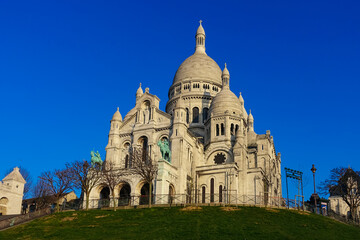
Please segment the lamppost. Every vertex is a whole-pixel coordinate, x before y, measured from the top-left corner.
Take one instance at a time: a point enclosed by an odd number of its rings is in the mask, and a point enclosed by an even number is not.
[[[313,163],[311,170],[310,168],[311,172],[312,170],[313,175],[314,189],[314,193],[312,195],[314,199],[315,207],[315,213],[317,213],[317,198],[318,196],[316,192],[315,177],[315,173],[317,169],[315,167]]]

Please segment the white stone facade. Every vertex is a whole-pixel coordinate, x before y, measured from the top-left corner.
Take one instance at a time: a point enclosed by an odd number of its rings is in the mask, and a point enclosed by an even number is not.
[[[106,161],[115,163],[119,168],[130,168],[129,156],[132,148],[146,148],[153,159],[158,160],[159,168],[157,177],[153,184],[156,195],[176,194],[187,195],[187,202],[230,202],[232,197],[246,196],[250,197],[260,196],[269,204],[268,199],[281,198],[281,160],[280,153],[276,154],[273,138],[268,130],[265,134],[256,134],[254,130],[254,119],[251,113],[247,113],[242,96],[237,97],[230,89],[229,81],[230,75],[226,67],[222,71],[216,62],[205,53],[205,32],[200,22],[196,35],[196,52],[182,63],[176,73],[168,93],[169,99],[167,103],[165,112],[159,109],[159,98],[149,92],[147,87],[144,93],[140,85],[136,93],[136,106],[129,111],[123,120],[119,110],[116,111],[111,121],[108,143],[106,147]],[[124,182],[117,189],[116,195],[120,196],[122,186],[127,185],[127,192],[132,196],[142,195],[141,189],[144,182],[137,176],[130,175],[124,178]],[[161,160],[162,156],[157,145],[158,141],[165,138],[170,141],[171,157],[171,163]],[[98,186],[91,194],[91,199],[98,199],[103,186]]]
[[[350,208],[342,198],[341,196],[330,196],[329,199],[329,209],[333,211],[335,213],[339,215],[343,216],[347,218],[350,216]],[[360,209],[357,209],[356,214],[357,212],[357,216],[360,216]]]
[[[0,212],[4,215],[21,214],[21,209],[24,187],[26,182],[20,173],[19,168],[15,167],[13,171],[6,176],[0,183]]]

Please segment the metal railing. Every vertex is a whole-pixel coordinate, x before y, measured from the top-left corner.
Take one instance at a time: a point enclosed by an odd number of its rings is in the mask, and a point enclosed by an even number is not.
[[[198,194],[196,195],[180,194],[171,195],[167,194],[157,194],[152,196],[151,200],[153,205],[227,205],[248,205],[270,207],[282,207],[302,210],[303,208],[302,202],[291,199],[287,200],[286,198],[278,197],[270,197],[266,195],[243,195],[231,194],[227,195],[223,194]],[[138,195],[134,196],[120,197],[115,199],[115,207],[128,206],[148,205],[149,201],[149,195]],[[114,202],[112,198],[110,199],[89,199],[89,208],[101,208],[114,207]]]

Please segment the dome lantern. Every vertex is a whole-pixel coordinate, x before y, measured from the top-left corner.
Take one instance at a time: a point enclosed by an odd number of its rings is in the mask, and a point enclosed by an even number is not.
[[[202,26],[202,20],[199,21],[200,24],[197,30],[195,38],[196,38],[196,44],[195,53],[199,53],[206,54],[205,49],[205,32],[203,27]]]

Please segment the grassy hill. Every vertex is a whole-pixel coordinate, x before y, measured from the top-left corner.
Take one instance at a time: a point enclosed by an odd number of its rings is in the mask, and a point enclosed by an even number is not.
[[[202,207],[198,209],[194,207],[182,208],[170,208],[132,209],[115,211],[98,210],[66,212],[55,214],[0,232],[0,239],[103,239],[273,239],[360,239],[360,228],[347,225],[318,215],[282,209],[269,209],[254,207]]]

